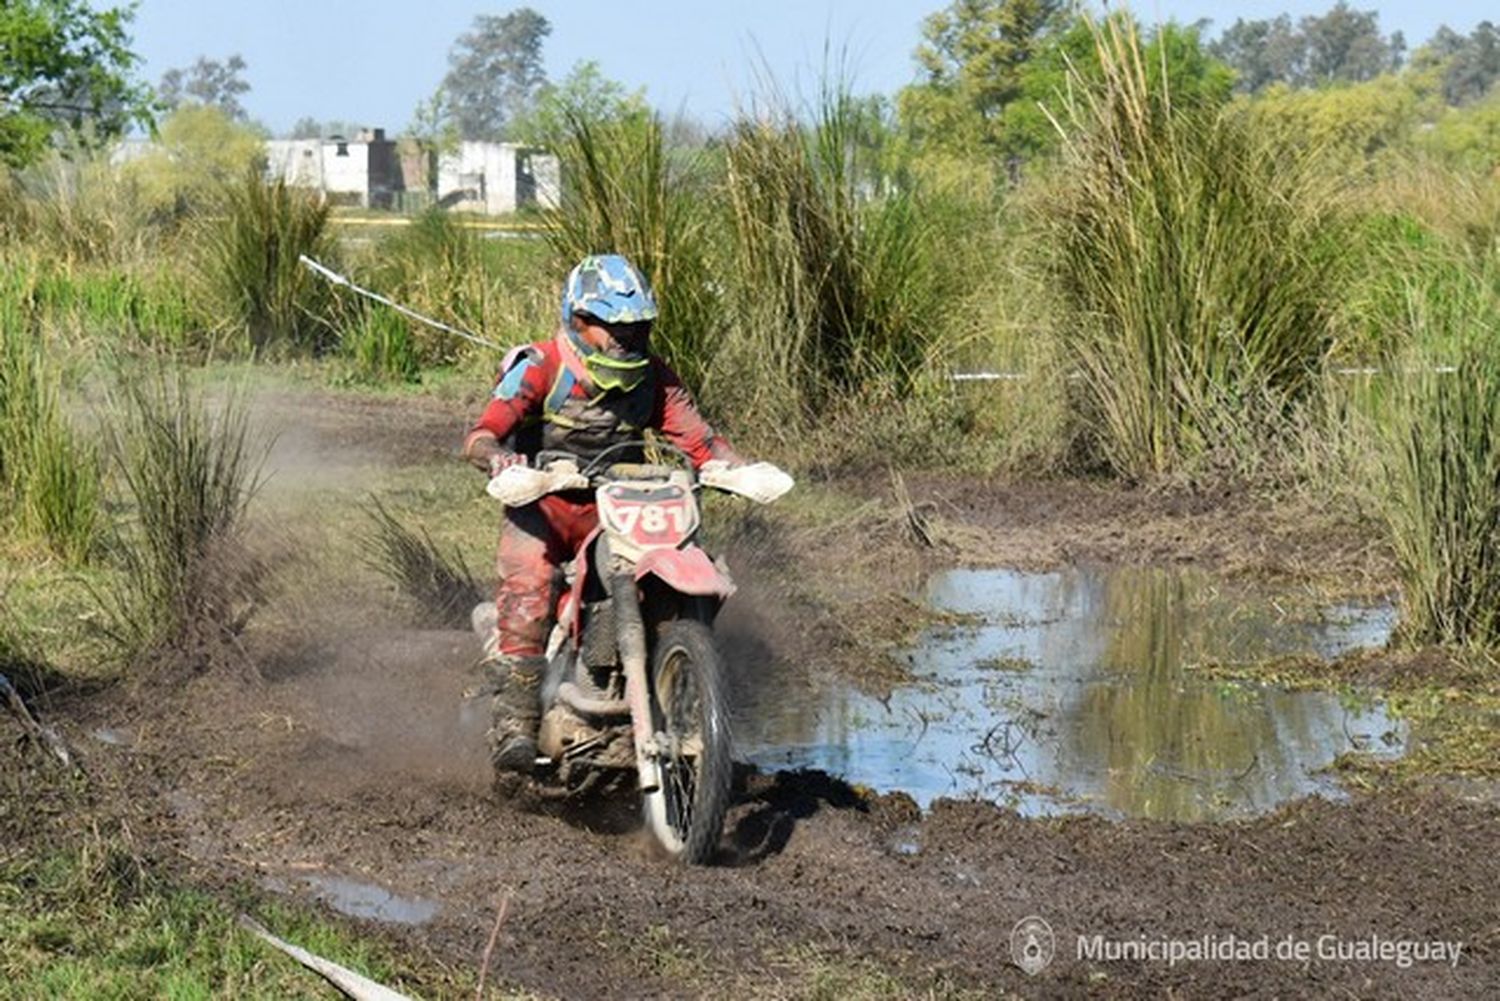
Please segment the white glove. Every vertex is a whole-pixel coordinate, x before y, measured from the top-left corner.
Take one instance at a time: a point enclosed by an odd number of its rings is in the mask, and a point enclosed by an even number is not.
[[[571,489],[587,488],[589,483],[586,477],[582,476],[576,465],[570,462],[560,461],[549,465],[544,471],[519,464],[507,467],[489,481],[486,492],[508,507],[521,507],[534,502],[545,494]]]
[[[780,498],[795,485],[791,476],[771,463],[761,462],[734,467],[722,460],[712,460],[699,469],[699,480],[704,485],[743,496],[762,504],[768,504]]]

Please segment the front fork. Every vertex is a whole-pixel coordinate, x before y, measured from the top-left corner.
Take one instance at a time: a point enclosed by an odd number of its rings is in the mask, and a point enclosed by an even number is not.
[[[612,579],[612,600],[617,636],[617,644],[625,677],[625,699],[630,709],[638,773],[642,793],[653,793],[660,789],[661,778],[647,672],[647,640],[637,592],[637,584],[633,573],[615,573]]]

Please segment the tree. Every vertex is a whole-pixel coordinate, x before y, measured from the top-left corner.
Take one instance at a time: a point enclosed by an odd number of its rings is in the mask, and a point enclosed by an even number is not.
[[[133,123],[150,124],[149,92],[131,78],[139,57],[129,48],[130,40],[126,30],[134,12],[130,7],[97,9],[85,0],[8,0],[0,6],[0,161],[16,167],[37,160],[59,134],[114,136]]]
[[[902,92],[899,105],[902,120],[918,139],[937,139],[950,146],[998,147],[1001,141],[999,120],[1004,108],[1020,95],[1022,71],[1048,33],[1060,27],[1064,5],[1060,0],[953,0],[949,7],[928,17],[923,26],[923,41],[914,56],[926,79]]]
[[[505,137],[508,124],[528,108],[538,90],[546,81],[541,55],[542,43],[551,30],[549,22],[535,10],[524,7],[501,16],[477,15],[471,31],[460,36],[449,53],[449,70],[442,85],[463,138],[497,140]]]
[[[591,121],[614,121],[635,115],[648,116],[649,110],[642,88],[631,92],[621,83],[604,76],[596,60],[579,61],[560,83],[542,85],[531,107],[512,120],[509,130],[512,138],[520,142],[541,146],[551,145],[562,132],[569,115],[585,118]]]
[[[170,69],[163,75],[158,90],[159,95],[166,107],[174,110],[189,100],[207,106],[215,107],[232,120],[244,121],[247,115],[238,98],[252,89],[241,75],[247,67],[245,60],[236,52],[223,62],[200,56],[188,70]]]
[[[264,166],[265,154],[264,138],[251,127],[236,122],[213,105],[186,103],[163,120],[156,142],[148,153],[125,164],[124,170],[137,184],[145,207],[158,217],[175,217],[210,203],[216,192],[226,183],[240,179],[251,166]]]
[[[320,121],[310,116],[304,116],[296,121],[287,137],[294,140],[317,139],[334,136],[351,139],[357,136],[365,128],[356,123],[335,119]]]
[[[1405,49],[1404,39],[1398,31],[1388,39],[1380,33],[1377,11],[1355,11],[1344,0],[1340,1],[1322,17],[1311,16],[1301,19],[1300,30],[1306,41],[1307,60],[1304,83],[1317,85],[1334,82],[1363,82],[1399,68]]]
[[[1482,21],[1467,38],[1443,26],[1428,47],[1446,62],[1442,78],[1444,100],[1450,105],[1459,106],[1481,99],[1500,78],[1500,31],[1491,21]]]
[[[1290,17],[1284,14],[1272,20],[1238,20],[1208,47],[1211,54],[1229,65],[1236,72],[1236,89],[1244,93],[1257,93],[1274,84],[1302,87],[1369,80],[1399,67],[1405,52],[1405,41],[1399,31],[1386,38],[1380,31],[1376,11],[1354,11],[1345,0],[1340,0],[1325,15],[1304,17],[1294,26]]]
[[[1290,83],[1301,78],[1306,58],[1306,38],[1296,30],[1289,16],[1284,14],[1274,19],[1249,21],[1239,19],[1208,47],[1209,53],[1230,67],[1236,74],[1235,90],[1244,93],[1257,93],[1273,83]]]

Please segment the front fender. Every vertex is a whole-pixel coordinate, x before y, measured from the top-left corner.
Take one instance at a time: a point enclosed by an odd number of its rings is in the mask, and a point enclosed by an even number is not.
[[[702,549],[692,546],[684,549],[660,549],[648,550],[635,565],[635,577],[638,582],[648,576],[654,576],[679,593],[701,596],[716,596],[723,600],[734,594],[736,586],[723,569],[712,561]]]

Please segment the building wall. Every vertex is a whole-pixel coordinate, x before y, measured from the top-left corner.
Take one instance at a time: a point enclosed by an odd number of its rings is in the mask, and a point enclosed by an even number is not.
[[[412,180],[426,172],[418,162],[403,162],[397,154],[397,145],[377,129],[364,138],[346,141],[318,140],[268,140],[265,144],[268,178],[284,180],[288,185],[320,190],[339,203],[391,208],[396,199],[395,192],[417,189]],[[560,170],[556,156],[513,144],[467,141],[436,161],[436,195],[440,204],[455,209],[492,215],[509,214],[526,205],[557,208],[560,194]],[[110,158],[117,165],[145,154],[154,147],[148,140],[130,140],[115,145]]]
[[[350,200],[350,195],[358,205],[366,205],[368,201],[369,185],[369,146],[365,143],[353,141],[339,142],[325,140],[322,144],[323,176],[323,190],[331,196],[339,196],[338,201]]]
[[[512,144],[466,141],[439,161],[437,194],[440,202],[451,208],[494,215],[510,213],[527,204],[535,203],[547,207],[556,207],[559,187],[559,173],[556,157]]]
[[[290,186],[321,189],[323,168],[322,157],[322,144],[319,139],[303,140],[270,140],[266,142],[267,176],[274,179],[279,178]]]

